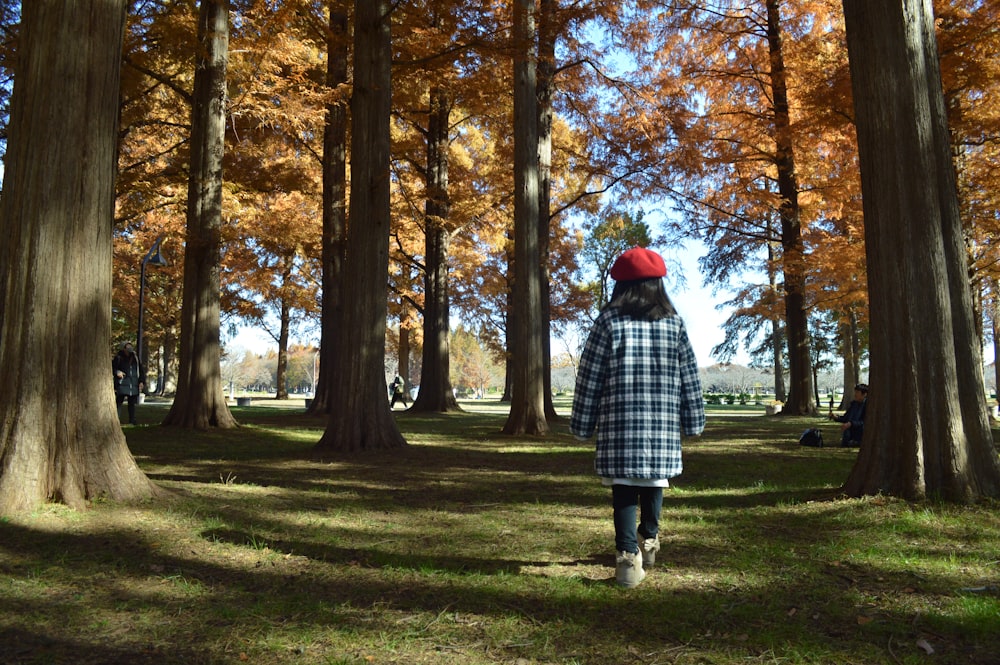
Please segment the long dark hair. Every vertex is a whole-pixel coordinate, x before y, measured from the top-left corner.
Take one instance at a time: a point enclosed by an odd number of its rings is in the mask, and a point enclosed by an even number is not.
[[[616,282],[608,307],[614,307],[618,309],[624,314],[634,319],[654,321],[678,314],[663,286],[662,279],[658,278],[636,280],[624,280]]]

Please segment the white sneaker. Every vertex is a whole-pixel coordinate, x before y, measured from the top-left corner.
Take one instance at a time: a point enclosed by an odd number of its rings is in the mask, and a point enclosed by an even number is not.
[[[653,566],[655,562],[656,553],[660,550],[660,542],[658,536],[652,538],[648,538],[641,541],[640,548],[642,555],[642,564],[646,567]]]
[[[619,550],[616,554],[616,582],[620,585],[629,588],[637,586],[644,578],[646,574],[642,566],[642,557],[637,553],[632,553]]]

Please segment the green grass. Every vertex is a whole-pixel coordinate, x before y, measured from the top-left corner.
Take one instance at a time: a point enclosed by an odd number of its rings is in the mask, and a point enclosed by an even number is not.
[[[166,501],[136,506],[99,502],[82,514],[53,504],[33,515],[0,521],[0,663],[52,663],[557,664],[677,663],[904,664],[997,663],[1000,628],[1000,519],[996,504],[971,507],[907,503],[888,498],[844,499],[838,491],[854,460],[855,450],[799,448],[795,443],[802,430],[817,425],[835,439],[835,426],[816,419],[746,417],[762,410],[712,414],[704,437],[685,441],[685,471],[665,497],[658,564],[638,588],[626,591],[613,584],[613,537],[608,492],[592,474],[592,449],[569,436],[564,423],[545,439],[500,436],[505,414],[496,402],[468,402],[465,415],[425,416],[396,412],[410,445],[402,451],[315,463],[310,454],[326,423],[302,415],[303,409],[259,405],[232,409],[244,426],[235,431],[198,433],[148,426],[125,429],[131,449],[145,472],[174,494]],[[140,406],[141,423],[154,423],[166,413],[163,405]]]

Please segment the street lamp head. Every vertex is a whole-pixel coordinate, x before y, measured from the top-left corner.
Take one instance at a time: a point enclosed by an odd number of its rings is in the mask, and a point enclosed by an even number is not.
[[[142,260],[141,264],[144,269],[146,265],[152,265],[158,267],[163,267],[169,265],[161,253],[161,248],[162,236],[159,236]]]
[[[146,264],[159,267],[164,267],[168,265],[168,263],[162,255],[160,248],[158,243],[155,248],[155,252],[147,259]]]

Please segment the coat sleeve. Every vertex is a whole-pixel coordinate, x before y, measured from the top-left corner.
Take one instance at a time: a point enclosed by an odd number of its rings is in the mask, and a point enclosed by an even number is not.
[[[570,430],[576,437],[589,439],[595,432],[607,370],[607,357],[610,351],[610,336],[599,320],[591,331],[582,354],[577,374],[570,424]]]
[[[689,436],[698,436],[704,431],[705,419],[704,399],[700,382],[697,360],[690,342],[686,329],[682,327],[679,341],[678,354],[681,382],[681,401],[680,410],[682,434]]]

